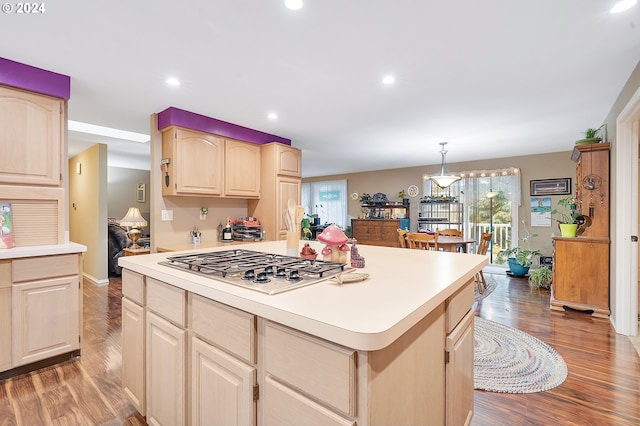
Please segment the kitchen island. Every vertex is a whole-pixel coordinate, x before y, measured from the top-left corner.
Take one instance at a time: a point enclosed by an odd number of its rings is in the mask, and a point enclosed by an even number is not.
[[[123,387],[129,399],[151,424],[301,424],[370,425],[381,424],[470,424],[473,408],[473,277],[488,261],[486,257],[468,254],[422,251],[358,245],[359,253],[366,258],[366,267],[356,272],[370,274],[367,281],[345,284],[330,279],[273,296],[158,264],[174,252],[120,258],[123,274]],[[243,249],[280,254],[286,253],[284,240],[241,245]],[[311,241],[311,246],[320,252],[323,244]]]

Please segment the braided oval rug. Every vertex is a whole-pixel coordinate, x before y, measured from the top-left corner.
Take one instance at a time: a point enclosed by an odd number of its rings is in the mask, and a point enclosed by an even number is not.
[[[476,316],[474,342],[475,349],[474,364],[474,389],[506,393],[531,393],[549,390],[563,383],[568,373],[566,364],[560,355],[553,348],[542,341],[528,334],[514,328]]]

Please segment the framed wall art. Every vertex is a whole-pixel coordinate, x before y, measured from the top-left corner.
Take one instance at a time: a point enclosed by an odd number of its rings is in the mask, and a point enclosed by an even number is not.
[[[146,202],[146,184],[144,183],[137,183],[136,190],[136,201],[142,203]]]
[[[530,180],[530,196],[553,195],[569,195],[572,193],[571,188],[571,178],[561,178],[557,179]]]

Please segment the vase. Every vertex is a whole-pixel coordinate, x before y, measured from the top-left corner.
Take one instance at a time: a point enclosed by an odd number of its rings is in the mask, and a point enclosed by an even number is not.
[[[602,139],[600,137],[597,137],[593,138],[587,138],[581,139],[575,142],[576,145],[582,145],[591,144],[600,143]]]
[[[524,266],[518,263],[515,257],[512,257],[507,259],[509,267],[513,276],[518,277],[525,277],[529,271],[530,267],[526,266]]]
[[[576,237],[578,226],[578,224],[561,224],[563,223],[559,224],[561,232],[561,236],[571,238]]]

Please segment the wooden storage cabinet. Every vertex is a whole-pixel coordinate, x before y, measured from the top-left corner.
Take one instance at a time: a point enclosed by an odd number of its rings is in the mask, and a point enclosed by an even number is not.
[[[145,277],[123,268],[122,275],[122,290],[123,294],[122,303],[122,386],[126,396],[140,414],[146,415],[146,388],[145,372],[146,364],[145,360],[146,354],[145,348],[146,332],[145,309]]]
[[[12,310],[11,289],[12,284],[11,279],[11,260],[2,260],[0,263],[0,342],[5,342],[0,347],[0,372],[7,370],[11,368],[11,347]]]
[[[296,205],[300,204],[301,198],[301,153],[299,149],[278,143],[269,143],[261,146],[261,183],[260,200],[248,200],[248,214],[260,220],[268,240],[281,240],[286,238],[286,230],[282,218],[282,212],[287,210],[288,199],[293,199]]]
[[[608,238],[596,238],[582,237],[570,238],[554,237],[554,264],[550,303],[551,309],[563,311],[565,307],[586,311],[593,311],[593,316],[606,318],[610,315],[609,302],[609,247],[610,243]]]
[[[163,196],[180,195],[220,196],[223,192],[224,152],[224,139],[214,135],[173,126],[162,130],[162,159],[170,159],[170,164],[163,165],[162,190]],[[166,185],[165,176],[165,170],[169,174],[169,186]]]
[[[399,247],[397,229],[408,229],[409,219],[398,219],[394,220],[378,219],[352,219],[352,234],[359,244],[380,246]]]
[[[60,99],[7,87],[0,86],[0,146],[2,150],[0,157],[0,183],[15,185],[28,185],[61,186],[62,182],[61,176],[63,160],[67,156],[62,154],[64,125],[64,101]]]
[[[260,154],[260,146],[255,144],[227,139],[225,141],[225,169],[224,185],[225,189],[224,196],[233,196],[245,198],[260,198],[260,167],[261,163]]]
[[[75,254],[13,259],[12,264],[12,367],[16,367],[80,349],[81,313],[80,255]]]

